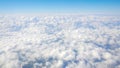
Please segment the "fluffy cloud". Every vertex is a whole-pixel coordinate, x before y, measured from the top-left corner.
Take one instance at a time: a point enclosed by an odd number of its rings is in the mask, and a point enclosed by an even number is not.
[[[120,59],[119,61],[120,55],[120,17],[116,16],[0,16],[0,68],[51,68],[100,68],[119,68],[120,66]]]

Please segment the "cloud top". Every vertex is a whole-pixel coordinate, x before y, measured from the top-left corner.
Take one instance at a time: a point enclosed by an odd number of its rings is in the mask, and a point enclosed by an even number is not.
[[[114,16],[0,16],[0,67],[3,68],[54,68],[80,68],[78,67],[87,68],[94,68],[92,67],[99,68],[119,68],[120,66],[120,60],[119,62],[120,54],[120,17]]]

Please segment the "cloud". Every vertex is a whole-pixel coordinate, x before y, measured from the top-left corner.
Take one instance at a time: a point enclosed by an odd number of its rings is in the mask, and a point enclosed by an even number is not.
[[[120,24],[119,25],[120,20],[120,17],[114,16],[1,16],[0,23],[0,68],[20,68],[18,67],[25,68],[73,68],[77,68],[81,67],[84,68],[94,68],[92,67],[99,68],[115,68],[120,67],[120,60],[119,62],[120,54],[120,38],[119,40],[120,34],[120,28],[119,30]]]

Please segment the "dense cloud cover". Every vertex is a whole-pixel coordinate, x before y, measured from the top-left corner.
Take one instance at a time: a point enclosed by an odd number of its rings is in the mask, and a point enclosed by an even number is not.
[[[120,68],[120,17],[118,16],[0,16],[0,68]]]

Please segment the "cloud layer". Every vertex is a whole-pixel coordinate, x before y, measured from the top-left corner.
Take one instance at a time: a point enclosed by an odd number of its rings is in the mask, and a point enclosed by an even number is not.
[[[0,68],[120,68],[120,21],[120,17],[116,16],[0,16]]]

